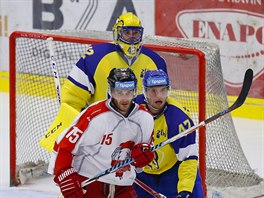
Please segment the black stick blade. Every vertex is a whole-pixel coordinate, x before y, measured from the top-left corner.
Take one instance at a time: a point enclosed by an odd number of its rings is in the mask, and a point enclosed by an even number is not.
[[[253,78],[253,71],[252,69],[248,69],[245,74],[242,88],[240,93],[239,96],[236,101],[232,106],[234,108],[236,108],[242,105],[244,102],[247,96],[251,86]]]
[[[248,69],[245,74],[243,83],[241,91],[237,99],[233,104],[233,105],[229,107],[221,112],[212,116],[212,117],[207,118],[204,122],[206,124],[207,124],[230,112],[236,109],[241,106],[244,102],[247,96],[251,86],[253,78],[253,71],[252,69]]]

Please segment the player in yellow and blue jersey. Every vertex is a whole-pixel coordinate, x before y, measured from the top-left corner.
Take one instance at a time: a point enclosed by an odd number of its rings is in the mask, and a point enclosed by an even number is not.
[[[164,195],[168,198],[203,198],[203,193],[200,175],[198,169],[198,152],[195,133],[191,133],[155,151],[155,156],[153,161],[148,165],[144,167],[144,171],[136,176],[139,179],[154,190]],[[135,101],[140,104],[145,104],[154,117],[154,146],[176,135],[193,126],[193,122],[188,113],[181,105],[176,102],[174,98],[169,97],[170,87],[168,76],[163,70],[150,70],[145,73],[143,80],[143,93],[137,97]],[[139,198],[153,197],[141,188],[135,185],[135,186]]]
[[[41,140],[40,145],[50,152],[52,150],[54,143],[59,134],[72,123],[73,119],[77,116],[82,109],[94,102],[108,98],[107,97],[107,81],[106,79],[112,68],[131,68],[139,80],[141,73],[147,70],[162,69],[167,72],[165,60],[153,51],[147,48],[142,45],[143,28],[140,19],[132,13],[127,13],[119,16],[113,28],[114,42],[90,45],[87,51],[79,60],[73,68],[62,88],[61,95],[61,105],[58,113],[55,119]],[[139,93],[141,90],[141,81],[139,81]]]

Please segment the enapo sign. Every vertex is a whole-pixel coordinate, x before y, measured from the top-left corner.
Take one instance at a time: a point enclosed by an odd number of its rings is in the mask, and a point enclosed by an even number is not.
[[[231,95],[237,95],[241,88],[241,84],[243,80],[243,75],[248,68],[252,68],[254,72],[254,80],[252,88],[249,95],[251,97],[264,99],[264,84],[263,80],[264,76],[264,17],[264,8],[263,1],[225,0],[212,1],[206,0],[201,2],[181,3],[181,6],[175,6],[178,4],[169,0],[165,0],[163,3],[169,5],[165,7],[158,2],[156,13],[156,34],[170,36],[199,39],[213,42],[219,45],[220,49],[221,61],[223,73],[228,94]]]
[[[226,83],[232,86],[241,86],[242,80],[238,75],[231,75],[235,73],[245,73],[245,66],[250,65],[254,65],[255,79],[263,70],[263,60],[264,55],[263,42],[263,27],[260,23],[250,24],[246,23],[250,21],[255,22],[264,20],[264,15],[248,12],[242,10],[210,9],[205,10],[185,10],[179,13],[176,18],[176,22],[177,26],[183,35],[187,38],[199,38],[207,40],[216,40],[221,49],[221,57],[222,65],[225,65],[224,70]],[[227,65],[235,65],[235,67],[231,67]],[[192,27],[188,25],[192,23]]]

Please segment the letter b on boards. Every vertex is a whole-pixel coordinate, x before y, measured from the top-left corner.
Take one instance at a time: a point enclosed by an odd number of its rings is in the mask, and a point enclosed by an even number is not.
[[[60,8],[62,4],[62,0],[54,0],[53,3],[42,3],[42,1],[40,0],[33,0],[33,29],[48,29],[50,30],[55,29],[59,29],[63,24],[63,15],[60,9]]]

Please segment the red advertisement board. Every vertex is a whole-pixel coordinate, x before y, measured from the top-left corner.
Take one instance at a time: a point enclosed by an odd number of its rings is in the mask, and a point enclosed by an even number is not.
[[[206,40],[217,44],[220,48],[221,64],[228,95],[238,95],[240,91],[243,79],[244,73],[248,68],[252,68],[254,72],[254,81],[250,92],[249,97],[264,99],[264,0],[249,0],[245,1],[233,0],[220,0],[188,1],[163,0],[161,1],[156,1],[155,12],[155,17],[156,25],[155,34],[159,35],[183,38],[192,38]]]

